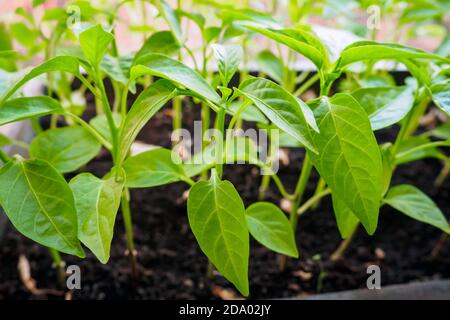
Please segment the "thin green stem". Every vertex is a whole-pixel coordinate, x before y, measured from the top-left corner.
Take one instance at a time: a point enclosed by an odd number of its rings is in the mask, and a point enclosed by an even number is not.
[[[64,268],[65,264],[61,257],[60,253],[56,250],[52,248],[48,248],[53,260],[53,264],[55,269],[57,273],[57,278],[60,285],[60,286],[64,286],[66,278],[66,273]]]
[[[270,184],[271,179],[271,175],[263,175],[263,176],[261,180],[261,184],[259,188],[258,200],[260,201],[264,200],[265,196]]]
[[[342,241],[337,249],[332,254],[330,257],[330,260],[334,262],[341,260],[346,251],[351,243],[352,240],[358,228],[359,224],[357,224],[354,229],[347,238]]]
[[[137,270],[137,252],[135,248],[134,239],[133,227],[130,206],[130,194],[128,188],[125,188],[122,194],[121,203],[121,209],[123,217],[127,241],[127,249],[129,257],[130,257],[131,271],[133,278],[137,278],[138,275]]]
[[[71,118],[77,123],[83,127],[92,134],[92,136],[108,150],[112,150],[112,146],[111,143],[106,140],[100,133],[81,118],[74,114],[70,112],[65,112],[64,115],[69,117]]]
[[[302,169],[297,185],[295,190],[293,203],[292,212],[290,216],[290,222],[293,230],[296,231],[298,217],[297,212],[299,206],[302,200],[307,184],[311,174],[312,168],[312,163],[309,158],[307,154],[306,154],[303,162]]]
[[[8,154],[1,149],[0,150],[0,160],[4,163],[6,163],[10,161],[11,159]]]
[[[297,213],[300,217],[302,215],[315,205],[319,200],[326,196],[331,194],[331,189],[328,188],[314,195],[309,199],[298,209]]]
[[[317,185],[316,189],[314,193],[314,195],[316,195],[320,193],[325,189],[326,185],[326,184],[325,180],[321,177],[320,178]],[[318,207],[320,203],[320,200],[313,205],[312,209],[314,209]]]
[[[218,140],[217,142],[216,153],[216,163],[215,167],[217,171],[219,178],[221,178],[223,173],[223,161],[220,160],[223,158],[224,149],[223,146],[223,140],[221,144]],[[221,108],[217,114],[216,125],[216,129],[221,133],[223,138],[224,130],[225,116],[226,114],[225,109]]]
[[[294,92],[294,96],[300,96],[319,80],[320,77],[318,72],[316,74],[312,76],[305,82]]]
[[[284,198],[288,200],[293,200],[293,195],[288,193],[285,188],[278,176],[278,175],[275,174],[270,176],[277,186],[280,193],[283,197]]]

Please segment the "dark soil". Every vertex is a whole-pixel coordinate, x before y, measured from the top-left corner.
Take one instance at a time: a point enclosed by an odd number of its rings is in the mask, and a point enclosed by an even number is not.
[[[297,236],[300,258],[289,260],[285,272],[279,272],[277,255],[252,240],[249,273],[251,298],[278,298],[314,294],[318,292],[331,292],[366,287],[367,265],[376,264],[380,265],[382,286],[419,281],[450,278],[450,240],[443,248],[439,257],[433,260],[429,259],[430,253],[442,234],[438,229],[413,220],[388,207],[381,208],[378,228],[374,236],[368,236],[362,228],[358,231],[343,260],[337,263],[330,262],[328,258],[341,241],[334,218],[330,199],[326,198],[317,210],[309,212],[300,218]],[[102,265],[86,250],[88,256],[85,260],[64,256],[67,263],[80,265],[82,273],[82,289],[73,291],[73,299],[214,299],[237,294],[231,285],[218,274],[213,280],[207,280],[207,259],[200,250],[189,227],[186,211],[186,202],[182,200],[182,194],[189,188],[180,182],[162,187],[132,190],[132,208],[140,276],[135,282],[131,277],[128,258],[124,255],[126,248],[122,219],[120,212],[117,219],[115,237],[112,244],[111,259],[107,265]],[[6,233],[0,245],[0,299],[33,299],[62,298],[49,295],[32,295],[21,282],[17,268],[19,255],[25,255],[30,264],[31,274],[39,288],[55,288],[56,274],[47,250],[22,236],[11,227]],[[393,185],[407,183],[415,185],[432,197],[445,214],[450,218],[450,178],[438,190],[432,184],[442,165],[436,160],[424,160],[399,167],[393,179]],[[247,205],[257,201],[258,188],[261,177],[258,170],[250,166],[226,166],[225,177],[233,182]],[[171,118],[166,110],[154,117],[138,138],[148,143],[170,146]],[[302,150],[290,150],[290,164],[280,168],[279,174],[290,192],[294,188],[301,166],[303,155]],[[101,176],[111,168],[110,160],[104,156],[89,164],[85,169]],[[184,120],[186,128],[192,128],[193,121],[199,118],[198,108],[185,108]],[[267,195],[267,200],[278,204],[280,200],[276,187],[272,185]],[[383,141],[391,140],[397,130],[393,129],[383,133],[379,138]],[[306,196],[310,196],[314,191],[317,175],[314,171]],[[326,272],[320,289],[319,278],[321,271]],[[320,261],[312,258],[320,254]],[[319,267],[323,261],[324,271]]]

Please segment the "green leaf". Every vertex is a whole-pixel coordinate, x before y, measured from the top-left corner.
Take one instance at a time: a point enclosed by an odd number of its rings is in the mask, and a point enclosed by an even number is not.
[[[269,50],[265,50],[260,52],[257,57],[257,61],[261,71],[280,84],[283,80],[284,76],[284,67],[282,61]]]
[[[359,220],[349,207],[346,204],[346,203],[333,194],[332,197],[333,208],[335,215],[338,228],[342,238],[346,239],[351,236],[355,229],[359,225]]]
[[[126,173],[126,183],[129,188],[143,188],[159,186],[183,180],[185,176],[181,160],[176,153],[168,149],[160,148],[146,151],[134,156],[127,158],[123,167]]]
[[[414,90],[411,86],[405,86],[401,87],[388,87],[366,88],[359,89],[351,94],[366,111],[370,119],[372,130],[379,130],[390,126],[402,120],[409,112],[413,106],[415,101]]]
[[[307,58],[320,70],[329,66],[329,60],[327,50],[318,38],[310,32],[302,29],[273,29],[261,27],[250,23],[242,23],[243,26],[251,30],[259,33],[278,42],[287,46]]]
[[[367,60],[377,60],[390,59],[394,60],[409,59],[431,59],[441,61],[448,62],[448,59],[442,57],[422,50],[393,43],[383,43],[371,41],[358,41],[344,49],[338,62],[338,68],[346,66],[355,62]]]
[[[160,13],[166,21],[170,28],[170,29],[178,43],[180,46],[183,42],[183,39],[180,22],[179,18],[176,13],[165,0],[156,0],[158,4],[158,8]]]
[[[64,111],[58,101],[55,100],[49,97],[40,96],[34,97],[18,98],[6,101],[0,105],[0,125],[2,125],[13,122],[47,115],[52,114],[62,114]]]
[[[249,105],[239,116],[240,118],[246,121],[255,122],[264,124],[268,124],[269,123],[267,119],[261,111],[253,105]],[[245,101],[239,101],[232,102],[226,112],[230,114],[231,115],[235,115]]]
[[[310,127],[301,108],[301,100],[297,99],[284,89],[275,83],[269,80],[261,78],[251,78],[241,83],[239,87],[239,92],[253,102],[256,107],[270,120],[278,127],[298,140],[305,146],[313,152],[318,152],[313,145]]]
[[[108,122],[106,114],[100,114],[91,119],[89,123],[95,129],[108,141],[112,143],[111,133]],[[112,113],[114,121],[114,122],[117,127],[120,127],[122,118],[120,114],[115,112]]]
[[[251,235],[259,242],[263,245],[272,250],[279,253],[293,257],[298,258],[298,252],[293,231],[288,219],[282,211],[278,207],[271,203],[265,202],[260,202],[252,204],[246,211],[246,219],[248,228]]]
[[[18,41],[20,44],[29,49],[31,49],[37,45],[38,35],[37,31],[32,29],[22,22],[16,22],[11,25],[11,33],[14,39]]]
[[[408,216],[416,220],[429,224],[438,228],[449,234],[450,232],[450,227],[448,222],[442,212],[436,205],[431,198],[415,187],[410,185],[398,185],[390,189],[383,202],[394,208]]]
[[[152,34],[145,42],[141,49],[137,53],[135,59],[136,60],[145,55],[151,53],[160,53],[169,56],[173,56],[178,53],[181,47],[173,35],[170,31],[159,31]]]
[[[212,47],[213,48],[215,57],[218,62],[219,73],[221,78],[222,86],[227,87],[233,76],[237,71],[242,59],[243,51],[241,46],[235,45],[229,45],[213,44]]]
[[[99,65],[108,48],[109,45],[114,38],[112,34],[105,31],[101,25],[95,25],[79,33],[79,39],[81,48],[84,54],[93,67],[95,67]]]
[[[59,56],[45,62],[38,66],[34,68],[18,81],[15,84],[12,88],[4,93],[0,100],[0,102],[7,99],[15,92],[26,83],[36,77],[42,74],[54,71],[68,72],[77,76],[80,74],[79,69],[79,63],[77,59],[73,57],[67,56]]]
[[[136,78],[145,74],[151,74],[159,77],[164,78],[189,89],[195,93],[209,100],[218,105],[220,104],[221,98],[217,93],[198,73],[182,63],[161,54],[148,54],[141,57],[135,61],[136,66],[133,67],[131,71],[132,78]]]
[[[441,83],[439,84],[435,84],[430,87],[431,92],[433,101],[439,108],[445,112],[450,116],[450,83]]]
[[[115,181],[115,177],[112,176],[106,179],[100,179],[89,173],[82,173],[73,178],[69,184],[73,192],[75,200],[75,205],[78,217],[78,236],[81,242],[89,248],[102,263],[106,263],[109,259],[110,255],[111,242],[113,237],[115,220],[120,203],[123,188],[123,184]]]
[[[372,131],[368,117],[365,111],[349,94],[338,94],[331,98],[324,97],[316,101],[315,114],[321,134],[314,134],[313,138],[320,154],[309,153],[314,165],[332,190],[333,196],[344,203],[357,217],[362,223],[369,234],[373,234],[377,225],[380,201],[382,192],[383,178],[382,162],[379,147]]]
[[[30,146],[30,156],[34,158],[45,160],[61,173],[66,173],[74,171],[91,161],[99,152],[101,148],[100,143],[83,127],[76,126],[74,127],[68,127],[52,129],[45,131],[34,138]]]
[[[132,143],[140,131],[153,115],[157,112],[171,99],[176,95],[176,89],[168,80],[159,80],[151,85],[141,93],[133,104],[124,121],[120,134],[120,152],[119,162],[123,161],[126,157]]]
[[[244,205],[238,193],[232,184],[228,181],[220,181],[214,169],[210,181],[199,181],[192,187],[189,193],[188,204],[188,217],[191,228],[199,244],[201,249],[222,275],[234,284],[241,293],[246,296],[249,294],[248,278],[249,236],[246,224],[245,211]]]
[[[72,192],[63,177],[50,165],[46,162],[41,160],[25,160],[21,158],[15,158],[0,169],[0,203],[12,223],[18,231],[27,237],[43,245],[65,253],[75,255],[83,258],[85,255],[77,237],[77,219]]]
[[[117,57],[114,57],[109,55],[105,55],[102,60],[100,66],[101,70],[106,73],[109,77],[118,82],[124,85],[127,85],[129,77],[129,73],[134,57],[133,55],[129,55]]]

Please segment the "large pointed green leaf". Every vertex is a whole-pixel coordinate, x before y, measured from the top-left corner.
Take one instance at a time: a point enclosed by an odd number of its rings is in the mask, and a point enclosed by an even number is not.
[[[251,78],[241,83],[239,87],[239,92],[252,101],[254,105],[258,108],[278,127],[298,140],[309,149],[316,153],[316,148],[315,148],[312,141],[311,131],[300,104],[301,100],[297,99],[277,84],[269,80],[261,78]]]
[[[26,83],[36,77],[45,73],[54,71],[58,71],[70,73],[75,75],[79,75],[79,63],[77,59],[73,57],[69,56],[59,56],[49,60],[34,68],[29,71],[25,76],[15,83],[13,87],[4,93],[0,100],[0,102],[4,101],[10,97],[15,92]]]
[[[259,202],[251,205],[246,211],[246,217],[247,225],[251,235],[259,242],[268,248],[276,252],[297,258],[298,256],[298,252],[293,231],[288,219],[282,211],[278,207],[271,203],[267,202]]]
[[[257,60],[260,70],[277,82],[280,83],[283,81],[284,75],[284,67],[282,61],[269,50],[264,50],[257,55]]]
[[[435,84],[430,87],[431,92],[433,101],[436,105],[450,116],[450,83],[438,83],[440,84]]]
[[[112,34],[105,31],[101,25],[95,25],[80,33],[79,38],[81,48],[84,54],[87,59],[94,67],[99,65],[108,48],[109,45],[114,38]]]
[[[246,224],[244,205],[238,193],[232,184],[228,181],[220,181],[214,169],[210,181],[199,181],[192,187],[189,193],[188,204],[188,217],[191,228],[202,250],[223,276],[232,282],[242,294],[246,296],[249,294],[248,278],[249,236]]]
[[[126,173],[127,186],[131,188],[142,188],[158,186],[182,180],[185,176],[181,160],[176,153],[170,150],[162,148],[158,148],[152,150],[146,151],[134,156],[128,158],[124,163],[124,169]],[[176,160],[172,160],[174,156]]]
[[[329,57],[326,49],[319,39],[314,35],[308,31],[300,29],[275,29],[267,28],[248,23],[240,23],[249,29],[264,35],[280,43],[285,45],[309,59],[318,69],[327,68],[329,64]]]
[[[47,162],[40,160],[25,160],[21,158],[15,158],[0,169],[0,203],[12,223],[19,232],[31,239],[43,245],[68,254],[84,257],[85,255],[77,237],[77,219],[72,192],[63,177],[51,166]]]
[[[385,43],[370,41],[358,41],[344,49],[338,62],[338,67],[343,67],[358,61],[371,60],[381,60],[388,59],[392,60],[413,59],[430,59],[443,61],[449,63],[449,59],[418,49],[394,43]]]
[[[52,114],[61,114],[64,112],[59,102],[49,97],[41,96],[36,97],[29,97],[12,99],[0,104],[0,125],[2,125],[13,122],[47,115]]]
[[[450,234],[450,226],[447,220],[441,211],[436,205],[432,199],[415,187],[410,185],[398,185],[390,189],[384,200],[387,204],[408,216],[414,219],[434,226]]]
[[[233,76],[236,72],[242,59],[243,51],[241,46],[235,45],[229,45],[213,44],[212,46],[216,60],[217,60],[222,84],[225,87],[227,87]]]
[[[314,134],[313,138],[320,154],[309,153],[314,164],[333,192],[333,196],[344,202],[347,207],[355,214],[362,223],[369,234],[373,234],[377,225],[380,201],[382,192],[383,178],[382,162],[379,148],[371,128],[367,114],[357,101],[347,94],[339,94],[331,98],[323,97],[316,102],[315,114],[321,134]]]
[[[152,116],[158,111],[172,98],[176,95],[176,89],[168,80],[159,80],[146,89],[141,93],[133,104],[124,121],[120,134],[120,148],[121,152],[119,161],[124,160],[134,140],[140,131]]]
[[[386,87],[362,88],[352,93],[352,95],[366,111],[369,116],[371,124],[373,130],[378,130],[392,125],[403,119],[410,111],[414,104],[414,88],[407,86],[402,87]]]
[[[146,74],[150,74],[167,79],[185,87],[197,94],[219,105],[221,98],[211,86],[195,71],[178,61],[170,58],[164,55],[154,53],[156,54],[146,54],[135,61],[136,66],[133,67],[131,73],[132,77],[135,78]]]
[[[104,179],[100,179],[89,173],[82,173],[71,180],[69,184],[73,192],[74,196],[78,219],[78,236],[81,242],[89,248],[102,263],[106,263],[109,259],[110,255],[111,242],[113,237],[115,220],[120,203],[121,195],[123,188],[123,183],[116,182],[114,176]]]
[[[62,173],[72,172],[91,161],[99,152],[101,148],[100,144],[84,127],[68,127],[52,129],[45,131],[37,136],[32,142],[30,146],[30,156],[36,158],[44,160],[48,162],[56,169]]]

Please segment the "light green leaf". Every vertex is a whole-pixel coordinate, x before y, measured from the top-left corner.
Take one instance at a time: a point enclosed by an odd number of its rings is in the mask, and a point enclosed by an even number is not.
[[[333,194],[332,197],[333,208],[335,215],[338,228],[342,238],[344,239],[348,238],[352,234],[359,223],[359,220],[349,207],[346,204],[346,203]]]
[[[269,50],[264,50],[258,54],[257,61],[261,71],[266,74],[274,80],[279,83],[283,82],[284,74],[284,67],[282,61]]]
[[[399,146],[395,159],[397,165],[403,164],[427,158],[435,158],[445,160],[446,158],[444,154],[440,152],[438,148],[427,138],[422,136],[413,136],[403,140]],[[430,146],[425,148],[420,148],[424,146]]]
[[[70,73],[76,76],[80,75],[79,70],[79,63],[77,59],[73,57],[67,56],[59,56],[45,62],[38,66],[34,68],[18,81],[15,84],[12,88],[4,93],[0,100],[0,102],[4,101],[10,97],[15,92],[26,83],[36,77],[45,73],[54,71],[58,71]]]
[[[181,49],[180,45],[174,37],[170,31],[159,31],[152,34],[145,42],[141,49],[137,53],[134,60],[138,59],[146,54],[153,53],[160,53],[169,56],[174,56]]]
[[[0,125],[2,125],[13,122],[28,119],[47,115],[52,114],[62,114],[64,111],[58,101],[55,100],[49,97],[39,96],[35,97],[18,98],[6,101],[0,105]]]
[[[284,89],[275,83],[269,80],[261,78],[251,78],[241,83],[239,87],[239,92],[252,101],[257,108],[278,127],[298,140],[305,146],[313,152],[317,152],[312,141],[311,131],[303,113],[300,104],[300,100],[297,99]]]
[[[218,105],[220,104],[221,98],[216,92],[198,73],[182,63],[161,54],[155,54],[146,54],[135,61],[136,66],[133,67],[131,71],[132,79],[147,74],[151,74],[166,79],[183,86],[189,89],[195,93],[209,100]]]
[[[72,192],[63,177],[51,166],[47,162],[40,160],[25,160],[21,158],[15,158],[0,169],[0,203],[12,223],[18,231],[27,237],[43,245],[65,253],[75,255],[83,258],[85,255],[77,237],[77,219]]]
[[[344,49],[338,62],[338,68],[341,67],[341,68],[358,61],[371,60],[377,60],[390,59],[394,60],[409,59],[431,59],[441,61],[448,61],[448,59],[442,57],[422,50],[393,43],[385,43],[370,41],[358,41]]]
[[[444,139],[445,140],[450,139],[450,123],[446,123],[432,130],[431,133],[434,137],[436,137],[440,139]]]
[[[278,207],[271,203],[267,202],[259,202],[253,204],[246,209],[246,216],[247,226],[251,235],[259,242],[263,245],[272,250],[279,253],[293,257],[298,258],[298,252],[293,231],[288,219],[282,211]]]
[[[180,46],[183,42],[183,38],[181,28],[180,21],[176,13],[165,0],[156,0],[158,5],[158,8],[160,13],[166,21],[170,28],[170,29],[178,43]]]
[[[342,201],[357,217],[362,223],[369,234],[373,234],[377,226],[380,200],[382,192],[383,178],[382,162],[379,148],[371,128],[367,114],[357,102],[350,96],[346,94],[338,94],[331,98],[323,97],[316,102],[315,114],[321,134],[314,134],[313,138],[320,154],[309,153],[314,165],[331,189],[334,197]]]
[[[176,95],[176,89],[168,80],[159,80],[151,85],[141,93],[133,104],[124,121],[120,134],[120,146],[121,154],[120,152],[119,162],[124,160],[134,140],[140,131],[153,115],[158,111],[171,99]]]
[[[191,228],[199,244],[201,249],[222,275],[234,284],[241,293],[246,296],[249,294],[248,278],[249,236],[246,224],[245,211],[244,205],[238,193],[232,184],[228,181],[220,181],[214,169],[210,181],[199,181],[192,187],[189,193],[188,204],[188,217]]]
[[[102,26],[97,24],[85,30],[79,34],[79,39],[81,48],[85,56],[91,64],[95,67],[99,65],[108,48],[109,45],[114,38],[112,34],[104,30]]]
[[[278,42],[287,46],[310,60],[318,69],[327,68],[329,64],[329,57],[326,49],[318,38],[310,32],[299,28],[297,29],[274,29],[266,28],[250,23],[239,23],[251,30],[259,33]]]
[[[415,98],[414,93],[414,88],[407,86],[401,87],[390,87],[362,88],[352,93],[352,95],[366,111],[369,116],[372,128],[372,130],[379,130],[390,126],[402,120],[409,112],[413,106]]]
[[[242,59],[243,51],[241,46],[235,45],[229,45],[213,44],[212,47],[213,48],[215,57],[218,63],[219,73],[221,78],[222,86],[227,87],[233,76],[237,71]]]
[[[430,87],[431,92],[433,101],[436,105],[450,116],[450,83],[442,83],[438,84],[435,84]]]
[[[120,203],[121,195],[123,188],[123,183],[119,183],[115,181],[115,177],[112,176],[106,179],[100,179],[89,173],[82,173],[73,178],[69,183],[74,195],[78,219],[78,236],[81,242],[89,248],[102,263],[106,263],[109,259],[110,255],[111,242],[113,237],[115,220]]]
[[[89,123],[95,129],[108,141],[112,143],[111,133],[108,122],[106,114],[100,114],[91,119]],[[112,113],[114,122],[117,127],[120,127],[122,118],[120,114],[115,112]]]
[[[211,168],[215,165],[216,161],[215,152],[216,144],[213,142],[208,145],[201,151],[192,155],[189,159],[183,161],[183,169],[186,175],[189,177],[197,176],[202,172]]]
[[[45,160],[61,173],[68,173],[76,170],[90,161],[100,152],[101,145],[85,128],[76,126],[77,127],[68,127],[52,129],[45,131],[34,138],[30,146],[30,156],[34,158]]]
[[[160,148],[146,151],[126,159],[123,167],[126,173],[127,186],[131,188],[143,188],[159,186],[183,180],[185,176],[183,169],[181,160],[176,153],[168,149]]]
[[[390,189],[383,202],[387,204],[408,216],[416,220],[429,224],[438,228],[449,234],[450,232],[450,227],[448,222],[442,212],[436,205],[431,198],[415,187],[410,185],[398,185]]]
[[[267,119],[261,111],[253,105],[249,105],[239,116],[240,118],[246,121],[255,122],[264,124],[268,124],[269,123]],[[245,101],[238,100],[231,103],[227,111],[230,115],[235,115]]]
[[[109,55],[105,55],[102,60],[100,66],[101,70],[106,73],[109,77],[118,82],[124,85],[127,85],[129,77],[129,73],[134,57],[133,55],[129,55],[117,57],[114,57]]]

